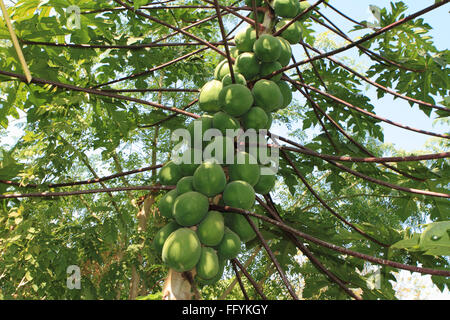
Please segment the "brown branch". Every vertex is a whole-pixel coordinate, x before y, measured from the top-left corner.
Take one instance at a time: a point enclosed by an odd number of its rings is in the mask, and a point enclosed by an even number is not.
[[[330,99],[351,109],[370,117],[375,119],[403,129],[419,133],[426,135],[433,136],[446,139],[450,139],[450,136],[446,134],[441,134],[424,130],[423,130],[408,126],[402,124],[377,115],[373,113],[353,105],[352,104],[333,95],[306,84],[300,81],[293,80],[289,78],[285,77],[283,79],[292,83],[298,84],[303,87],[320,94]]]
[[[324,1],[325,0],[318,0],[317,2],[306,9],[293,18],[287,23],[272,35],[274,36],[278,36],[282,33],[290,26],[305,15],[306,14],[311,11]]]
[[[283,145],[279,148],[300,153],[317,157],[325,160],[329,160],[351,162],[377,163],[398,162],[411,162],[429,160],[444,159],[450,157],[450,152],[446,152],[434,154],[428,154],[416,156],[410,156],[388,157],[369,157],[361,158],[357,157],[341,156],[335,156],[326,154],[322,154],[314,151],[283,137],[277,137],[281,140],[292,144],[294,143],[299,148],[294,148]],[[277,147],[273,145],[268,144],[269,147]]]
[[[318,270],[326,275],[330,280],[338,285],[342,289],[351,297],[357,300],[361,300],[361,298],[355,294],[345,285],[343,281],[325,267],[313,254],[308,248],[299,241],[296,236],[291,233],[284,231],[294,244],[310,261]],[[280,222],[284,222],[276,209],[270,194],[264,196],[266,200],[266,204],[258,196],[256,199],[261,206],[275,219]]]
[[[238,271],[236,267],[236,264],[234,260],[231,260],[231,264],[234,272],[236,276],[238,282],[241,290],[245,299],[245,300],[249,300],[249,298],[244,286],[244,285]]]
[[[135,102],[141,104],[148,105],[157,108],[175,112],[181,114],[194,118],[198,118],[201,117],[195,114],[184,111],[174,107],[170,107],[140,99],[116,94],[94,89],[88,88],[84,88],[68,84],[37,78],[32,78],[31,83],[43,85],[49,85],[64,89],[92,94],[122,100]],[[16,78],[22,80],[20,81],[26,82],[26,76],[6,71],[0,70],[0,75],[3,75]]]
[[[254,279],[248,272],[244,266],[243,266],[236,258],[232,260],[231,259],[232,263],[234,263],[240,268],[242,272],[250,282],[256,291],[260,296],[263,300],[267,300],[267,298],[256,281]]]
[[[309,101],[315,112],[317,115],[317,111],[320,111],[330,122],[333,125],[351,142],[361,150],[368,155],[372,157],[375,156],[371,152],[359,143],[354,139],[330,116],[321,109],[317,102],[313,100],[308,92],[308,89],[305,88],[305,93],[299,85],[294,82],[293,84],[296,89]],[[424,181],[424,179],[418,178],[414,176],[404,172],[390,165],[384,164],[384,166],[406,177],[419,181]],[[300,79],[304,82],[300,71],[298,67],[296,67],[297,72]],[[332,142],[331,135],[329,138],[330,142]],[[333,147],[335,145],[332,143]]]
[[[352,48],[376,37],[396,27],[409,21],[433,10],[448,3],[450,0],[443,0],[415,13],[408,16],[380,29],[377,31],[345,46],[320,55],[314,56],[313,58],[304,60],[292,65],[287,66],[280,69],[265,77],[266,78],[270,78],[293,68],[310,62],[328,57],[348,50]]]
[[[157,126],[179,115],[177,114],[179,113],[175,113],[163,119],[157,121],[152,124],[146,125],[140,125],[139,128],[149,128]],[[182,110],[186,110],[187,109],[193,105],[198,102],[198,99],[194,99],[196,100],[191,101],[188,105],[182,108]]]
[[[135,79],[135,78],[148,75],[156,71],[164,68],[181,61],[206,50],[207,48],[204,47],[193,51],[189,53],[174,59],[158,66],[152,68],[148,70],[127,76],[94,86],[90,87],[95,89],[99,88],[103,86],[109,85],[127,80]]]
[[[102,89],[102,91],[109,92],[138,92],[142,93],[149,92],[182,92],[193,93],[197,93],[201,90],[197,89],[181,88],[149,88],[147,89]]]
[[[211,16],[195,22],[185,27],[184,27],[180,29],[187,30],[193,27],[198,26],[204,23],[214,19],[217,18],[217,14],[215,14]],[[180,33],[179,31],[175,31],[154,41],[151,43],[157,43],[167,39],[171,37]],[[224,12],[223,11],[222,15],[226,15],[230,13]]]
[[[413,266],[371,256],[329,243],[302,232],[283,223],[260,214],[238,208],[235,208],[227,206],[211,205],[211,209],[221,211],[237,213],[246,216],[252,216],[269,223],[294,234],[306,240],[321,246],[343,254],[349,255],[357,258],[377,264],[419,273],[426,274],[448,277],[450,276],[450,271],[435,269]]]
[[[223,43],[225,48],[226,56],[228,63],[229,70],[232,83],[235,83],[235,78],[232,65],[233,63],[233,59],[231,56],[227,41],[227,37],[222,18],[219,6],[218,0],[214,0],[214,4],[216,11],[218,19],[219,26],[222,38]]]
[[[435,105],[410,97],[400,94],[393,90],[383,86],[371,80],[367,77],[359,73],[353,69],[349,67],[335,59],[331,57],[326,57],[332,62],[346,70],[370,84],[392,95],[410,102],[416,103],[422,106],[428,107],[445,111],[450,113],[450,110],[447,108]],[[321,51],[313,47],[302,41],[300,41],[300,44],[314,51],[319,54],[323,54]]]
[[[155,185],[153,186],[135,186],[125,187],[109,188],[97,189],[83,190],[79,190],[64,192],[40,192],[36,193],[14,194],[6,194],[0,195],[0,199],[26,198],[37,197],[42,197],[46,198],[49,197],[68,196],[84,194],[90,194],[106,192],[115,192],[133,190],[171,190],[175,188],[174,186],[159,186]]]
[[[344,171],[345,171],[353,175],[358,177],[376,184],[381,185],[393,189],[410,193],[418,194],[428,196],[441,197],[446,198],[450,198],[450,194],[435,192],[424,190],[403,187],[373,178],[351,169],[341,164],[331,160],[325,160],[328,162]],[[282,148],[281,151],[286,158],[287,156],[286,152]],[[298,172],[298,170],[294,169],[294,171]],[[292,162],[287,159],[288,162]],[[272,137],[271,135],[272,139],[275,139]]]
[[[72,182],[68,182],[51,184],[26,184],[24,185],[20,183],[6,180],[0,180],[0,183],[12,185],[19,187],[32,188],[38,188],[42,187],[49,188],[54,188],[71,186],[82,185],[97,183],[132,174],[139,173],[156,169],[160,168],[164,165],[156,165],[133,170],[115,174],[99,178],[94,178],[86,180]]]
[[[403,196],[396,196],[390,195],[376,194],[360,193],[358,194],[354,194],[346,196],[341,196],[326,200],[327,204],[332,202],[341,200],[354,198],[359,197],[369,197],[388,198],[406,198]],[[313,204],[299,209],[303,212],[311,209],[312,208],[317,206],[319,204]]]
[[[360,26],[367,27],[367,25],[364,25],[364,24],[357,21],[346,15],[340,11],[338,10],[334,7],[328,2],[326,2],[326,6],[330,7],[333,10],[337,13],[345,18],[350,21]]]
[[[224,6],[219,5],[220,8],[239,18],[244,21],[252,25],[255,25],[255,20],[258,20],[257,19],[256,15],[254,20],[248,17],[241,15],[235,11],[228,8]],[[214,4],[214,2],[207,0],[202,0],[205,2],[212,4]]]
[[[324,131],[329,141],[333,147],[336,152],[338,152],[339,151],[325,125],[320,117],[317,110],[316,110],[313,105],[313,109],[316,117]],[[297,90],[301,92],[310,103],[313,104],[315,103],[311,96],[310,95],[308,89],[305,89],[305,92],[303,92],[297,88]],[[327,88],[323,80],[320,76],[313,62],[311,62],[311,64],[322,84],[325,88]],[[296,70],[300,80],[301,79],[304,83],[304,80],[302,76],[302,74],[298,66],[297,65]],[[296,63],[296,59],[295,59],[294,55],[292,55],[292,59],[294,63]],[[305,52],[308,54],[308,58],[310,58],[309,54],[305,48]]]
[[[251,7],[254,17],[254,25],[256,37],[257,40],[259,37],[259,31],[258,12],[256,4],[256,0],[252,0],[252,9]]]
[[[311,186],[307,181],[287,154],[282,148],[281,150],[282,156],[286,159],[296,174],[301,180],[305,186],[316,199],[334,216],[348,226],[360,234],[367,239],[381,246],[386,247],[390,246],[381,242],[369,235],[353,224],[348,221],[331,208],[319,195]],[[270,137],[277,143],[272,136]]]
[[[410,68],[403,65],[397,62],[387,58],[375,52],[360,45],[355,46],[364,54],[368,56],[372,60],[376,61],[382,64],[387,66],[391,65],[404,70],[414,72],[423,72],[426,70],[419,70]],[[313,20],[346,40],[351,43],[354,41],[349,37],[340,29],[329,19],[319,11],[316,11],[319,15],[333,26],[332,28],[315,17],[312,17]]]
[[[199,5],[173,5],[171,6],[144,6],[140,7],[140,10],[148,10],[146,11],[155,10],[163,10],[168,9],[166,10],[181,9],[215,9],[215,7],[213,6]],[[106,12],[111,11],[120,11],[127,10],[126,8],[122,7],[115,7],[113,8],[107,8],[81,12],[81,14],[89,14]],[[248,6],[236,7],[232,6],[228,6],[226,7],[235,10],[249,10]]]
[[[168,23],[158,19],[150,15],[146,14],[139,10],[136,10],[132,7],[122,1],[118,0],[113,0],[117,3],[123,6],[137,15],[145,18],[149,20],[157,23],[166,27],[170,29],[172,29],[181,33],[188,37],[200,42],[221,55],[226,57],[226,54],[215,46],[213,45],[209,42],[202,39],[198,37],[193,34],[186,31],[181,28],[176,27]]]
[[[298,298],[287,278],[284,272],[274,254],[268,245],[258,228],[254,223],[249,217],[248,215],[244,215],[247,221],[256,234],[263,247],[264,247],[269,257],[272,261],[276,268],[281,278],[289,293],[294,300],[298,300]]]
[[[235,286],[237,282],[236,276],[233,281],[229,284],[222,294],[219,296],[218,300],[225,300],[225,299],[231,292]],[[254,250],[250,257],[246,260],[244,264],[244,268],[248,268],[253,261],[262,249],[260,246],[256,246]]]
[[[61,43],[25,40],[21,39],[20,42],[26,45],[35,45],[46,46],[67,48],[88,49],[117,49],[136,50],[140,50],[148,48],[172,47],[195,46],[199,46],[204,44],[197,42],[180,42],[172,43],[168,42],[164,43],[154,43],[127,45],[107,45],[85,44]],[[224,45],[224,42],[211,42],[212,45],[219,46]],[[230,46],[234,43],[229,43]]]

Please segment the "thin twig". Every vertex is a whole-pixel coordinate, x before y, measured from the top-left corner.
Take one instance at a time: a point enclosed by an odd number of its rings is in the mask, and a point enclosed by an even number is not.
[[[68,196],[84,194],[89,194],[107,192],[115,192],[133,190],[170,190],[174,189],[174,186],[159,186],[153,185],[155,186],[135,186],[125,187],[109,188],[97,189],[83,190],[79,190],[64,192],[42,192],[36,193],[14,194],[6,194],[0,195],[0,199],[9,199],[38,197],[42,197],[46,198],[64,196]]]
[[[236,264],[234,260],[231,260],[231,264],[237,279],[241,290],[245,299],[246,300],[250,300],[247,293],[241,278],[238,271],[236,267]]]
[[[211,205],[211,209],[228,212],[238,213],[244,216],[252,216],[264,221],[272,224],[282,229],[290,232],[306,240],[321,246],[343,254],[349,255],[366,261],[381,265],[385,265],[390,267],[426,274],[448,277],[450,276],[450,271],[413,266],[375,257],[361,253],[342,247],[332,244],[314,237],[289,226],[283,223],[260,214],[238,208],[235,208],[227,206]]]

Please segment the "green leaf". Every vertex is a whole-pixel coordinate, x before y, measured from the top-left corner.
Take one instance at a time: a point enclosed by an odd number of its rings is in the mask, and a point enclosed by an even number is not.
[[[134,6],[133,6],[135,10],[137,10],[142,6],[147,4],[148,2],[148,0],[133,0],[133,2]]]
[[[420,236],[419,247],[421,250],[425,251],[425,254],[432,255],[443,255],[445,256],[450,255],[450,221],[442,221],[429,224]]]
[[[420,234],[414,234],[412,237],[401,240],[395,243],[390,246],[391,249],[412,249],[414,250],[419,248],[419,246]]]

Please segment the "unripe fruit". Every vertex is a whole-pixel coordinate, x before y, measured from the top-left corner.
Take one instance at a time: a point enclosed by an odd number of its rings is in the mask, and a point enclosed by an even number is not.
[[[279,58],[278,61],[281,65],[283,67],[287,66],[289,63],[291,59],[292,55],[292,49],[290,44],[287,40],[282,37],[278,36],[277,38],[280,42],[281,46],[281,53]]]
[[[246,210],[248,210],[253,207],[255,200],[255,193],[253,188],[248,182],[242,181],[236,180],[238,181],[233,181],[228,184],[225,189],[223,193],[223,198],[225,205],[232,207],[239,208]]]
[[[256,56],[260,61],[265,62],[271,62],[275,61],[280,57],[281,51],[281,45],[278,39],[271,35],[267,34],[263,34],[255,41],[254,45],[253,50]]]
[[[219,94],[223,87],[222,81],[217,80],[211,80],[205,84],[202,88],[200,92],[199,101],[198,101],[200,109],[206,112],[216,112],[220,110],[219,99]]]
[[[283,103],[280,108],[282,109],[288,106],[292,100],[292,91],[289,85],[284,81],[279,81],[280,82],[277,82],[278,87],[279,87],[283,97]]]
[[[242,74],[234,72],[233,72],[235,80],[235,83],[240,84],[246,86],[247,84],[247,82],[245,78]],[[231,84],[233,84],[231,76],[231,74],[228,74],[224,76],[222,80],[223,87],[225,87]]]
[[[162,261],[171,268],[178,272],[184,272],[193,269],[199,261],[201,254],[201,246],[197,236],[193,230],[186,228],[181,228],[171,233],[164,243],[162,251]]]
[[[253,52],[245,52],[240,54],[239,55],[235,61],[235,66],[236,66],[234,70],[235,71],[242,74],[246,79],[247,80],[251,80],[259,74],[260,70],[260,63]]]
[[[300,4],[298,0],[274,0],[273,3],[273,7],[276,15],[286,18],[294,18],[299,12],[300,8]]]
[[[208,211],[209,207],[209,202],[207,197],[199,192],[191,191],[178,196],[175,200],[173,208],[173,216],[178,224],[187,227],[195,225],[199,223],[206,215]]]
[[[223,110],[230,115],[236,117],[241,116],[249,110],[253,103],[253,96],[250,90],[246,86],[239,84],[232,84],[227,86],[222,89],[219,96],[219,100]]]
[[[287,40],[290,44],[298,44],[302,36],[302,27],[300,22],[296,21],[294,23],[290,24],[288,28],[284,30],[281,34],[281,38],[282,37]],[[278,31],[288,23],[291,21],[288,19],[283,19],[277,23],[274,30]]]
[[[224,225],[224,219],[221,213],[217,211],[209,211],[205,218],[201,222],[198,226],[197,233],[200,241],[203,245],[210,246],[215,246],[219,245],[222,240],[224,233],[225,226]]]
[[[153,240],[153,246],[159,255],[163,254],[162,253],[163,246],[166,240],[170,235],[173,232],[182,227],[179,225],[174,221],[172,221],[167,224],[157,232]]]
[[[239,237],[236,233],[232,231],[228,228],[225,228],[225,230],[223,238],[220,244],[218,245],[217,250],[219,257],[227,259],[232,259],[236,258],[240,251],[241,247],[241,241]]]
[[[283,67],[282,66],[278,61],[275,61],[271,62],[261,63],[260,74],[262,78],[266,77],[270,75],[274,72],[279,70]],[[282,76],[282,72],[270,78],[271,81],[280,81]]]
[[[279,88],[276,83],[270,80],[262,79],[255,83],[252,92],[255,100],[255,104],[262,108],[267,112],[273,111],[281,107],[283,103],[283,97],[281,92]]]
[[[259,179],[260,173],[260,169],[255,158],[249,154],[245,152],[238,152],[235,158],[235,162],[229,166],[229,174],[230,180],[234,181],[237,180],[244,181],[248,183],[252,186],[256,184]]]
[[[266,112],[262,108],[255,106],[254,106],[242,117],[242,121],[245,129],[253,129],[257,130],[266,129],[269,120]]]
[[[266,194],[270,192],[273,188],[275,184],[276,180],[276,175],[260,175],[260,177],[258,181],[254,187],[255,192],[261,194]]]
[[[158,203],[158,207],[159,211],[164,217],[168,218],[172,218],[173,216],[173,207],[176,197],[177,199],[178,194],[175,188],[167,193],[162,197]]]
[[[200,258],[196,266],[197,275],[201,278],[206,280],[211,279],[215,277],[219,271],[219,259],[214,248],[202,247]]]
[[[253,51],[253,47],[254,43],[256,40],[256,33],[255,29],[251,26],[248,26],[248,27],[236,33],[236,35],[234,39],[235,40],[236,48],[241,52],[249,52]]]
[[[226,177],[221,166],[218,164],[210,160],[208,160],[201,164],[196,170],[193,177],[193,183],[194,189],[208,197],[212,197],[222,192],[226,185]]]
[[[176,189],[178,195],[191,191],[194,191],[193,186],[193,177],[191,176],[187,176],[182,178],[177,182]]]
[[[159,175],[159,180],[161,184],[166,185],[175,185],[182,176],[181,170],[180,166],[176,164],[172,161],[168,161],[160,170]]]

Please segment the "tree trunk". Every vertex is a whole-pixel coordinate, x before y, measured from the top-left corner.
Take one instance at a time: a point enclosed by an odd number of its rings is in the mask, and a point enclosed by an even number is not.
[[[194,281],[195,271],[192,271],[180,273],[170,269],[169,271],[163,287],[163,300],[191,300],[193,299],[198,300],[202,299],[197,289]]]

